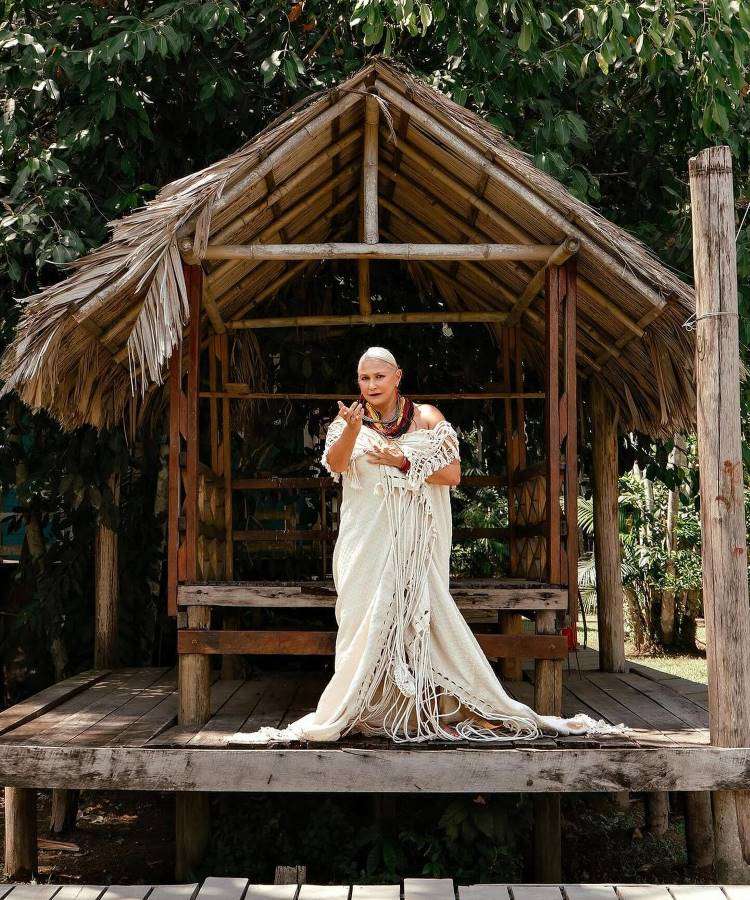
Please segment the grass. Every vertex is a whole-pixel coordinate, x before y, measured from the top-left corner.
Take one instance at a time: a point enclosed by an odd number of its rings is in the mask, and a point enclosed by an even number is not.
[[[632,645],[626,642],[626,655],[629,660],[643,664],[668,674],[704,684],[708,684],[707,665],[705,657],[701,655],[692,655],[680,652],[671,652],[663,651],[652,653],[636,654]],[[587,631],[586,646],[598,650],[599,645],[597,620],[595,615],[586,615]],[[583,623],[579,620],[578,627],[578,641],[582,646],[584,642],[584,632]],[[698,640],[701,644],[706,640],[703,625],[698,628]]]

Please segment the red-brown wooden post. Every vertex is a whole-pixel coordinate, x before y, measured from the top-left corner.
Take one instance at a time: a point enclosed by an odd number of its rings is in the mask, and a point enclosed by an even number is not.
[[[186,444],[185,454],[183,515],[185,523],[184,558],[184,580],[192,582],[197,579],[199,432],[199,404],[203,273],[201,268],[183,263],[190,313],[187,341],[187,390],[185,399],[179,398],[181,428]],[[176,873],[178,880],[186,880],[199,864],[208,842],[209,832],[209,803],[207,794],[198,792],[176,794]],[[178,724],[183,725],[203,725],[210,717],[210,657],[199,654],[183,654],[179,656],[178,707]],[[189,607],[185,621],[189,629],[208,629],[210,625],[210,608]]]
[[[551,584],[561,584],[560,552],[561,512],[559,501],[560,493],[560,362],[559,358],[561,298],[565,290],[565,275],[560,266],[550,265],[545,271],[545,424],[547,476],[546,481],[547,500],[546,509],[546,559],[547,581]]]
[[[561,419],[566,419],[564,443],[565,475],[564,485],[566,530],[564,558],[567,570],[564,574],[564,580],[568,586],[568,604],[569,624],[575,636],[578,613],[578,533],[577,510],[578,488],[577,393],[576,342],[577,260],[573,256],[564,265],[565,279],[563,333],[564,350],[563,363],[563,396],[561,400]]]
[[[545,270],[545,434],[547,471],[546,486],[546,560],[547,582],[561,585],[563,578],[561,567],[560,450],[561,446],[560,349],[560,316],[562,301],[566,294],[566,271],[564,267],[552,265]],[[561,834],[560,797],[556,794],[535,794],[534,799],[534,870],[536,879],[542,882],[559,882],[561,878]],[[560,715],[562,704],[562,660],[537,660],[535,666],[535,707],[539,713]],[[553,633],[558,629],[554,610],[536,613],[536,629],[539,634]],[[563,423],[567,429],[567,416]]]

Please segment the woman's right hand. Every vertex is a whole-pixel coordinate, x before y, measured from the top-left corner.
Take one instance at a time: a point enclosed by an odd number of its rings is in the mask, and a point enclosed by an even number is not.
[[[362,426],[363,413],[363,408],[357,399],[348,407],[341,401],[337,401],[339,408],[339,414],[345,420],[347,430],[357,436]]]

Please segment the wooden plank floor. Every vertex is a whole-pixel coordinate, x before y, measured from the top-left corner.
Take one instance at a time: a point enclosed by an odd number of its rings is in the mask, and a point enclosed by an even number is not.
[[[176,671],[163,668],[126,669],[78,675],[0,713],[0,785],[93,789],[255,791],[417,791],[466,792],[476,790],[560,792],[627,790],[677,790],[750,789],[750,748],[710,747],[705,686],[670,677],[642,665],[631,666],[629,673],[607,674],[595,671],[595,655],[584,653],[565,670],[563,709],[565,716],[580,712],[628,727],[624,735],[547,737],[495,745],[464,742],[395,744],[384,738],[350,735],[335,743],[248,745],[244,736],[264,725],[282,727],[314,709],[327,680],[323,673],[290,671],[269,673],[244,681],[215,680],[212,685],[211,718],[202,728],[177,726]],[[505,685],[516,699],[533,706],[533,669],[522,682]]]
[[[86,674],[63,682],[0,714],[0,745],[15,744],[62,747],[244,748],[258,749],[242,742],[244,735],[264,725],[282,727],[314,709],[328,677],[322,673],[300,672],[266,674],[243,682],[215,680],[212,686],[211,719],[202,727],[177,727],[176,674],[174,670],[150,668]],[[683,747],[709,744],[706,686],[671,677],[639,664],[624,674],[599,673],[590,666],[592,656],[588,654],[580,668],[571,666],[565,671],[563,706],[565,716],[583,712],[614,724],[623,723],[629,728],[626,734],[600,737],[550,737],[516,744],[542,750],[572,746],[603,747]],[[509,692],[518,700],[533,706],[533,671],[528,671],[523,682],[505,684]],[[395,746],[386,739],[351,735],[330,746],[386,748]],[[434,748],[441,745],[432,742],[409,749]],[[454,748],[462,743],[448,742]]]
[[[727,885],[569,884],[486,884],[458,885],[451,879],[404,878],[402,884],[383,885],[251,884],[247,879],[210,877],[197,884],[163,885],[104,886],[33,884],[0,884],[0,900],[750,900],[750,886]]]

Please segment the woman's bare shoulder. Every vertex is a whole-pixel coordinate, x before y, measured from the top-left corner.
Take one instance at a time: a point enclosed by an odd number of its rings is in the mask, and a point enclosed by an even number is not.
[[[433,405],[425,403],[426,404],[416,404],[417,411],[419,415],[420,427],[431,429],[435,427],[439,421],[446,419],[439,409]]]

